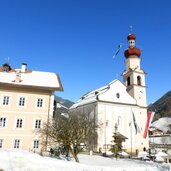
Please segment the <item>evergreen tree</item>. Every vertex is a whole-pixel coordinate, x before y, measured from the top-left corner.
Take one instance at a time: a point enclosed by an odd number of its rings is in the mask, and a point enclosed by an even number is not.
[[[122,142],[124,142],[126,138],[127,137],[125,137],[121,134],[118,132],[117,131],[118,127],[116,123],[115,126],[115,133],[114,131],[112,138],[113,136],[113,142],[112,140],[113,144],[111,148],[112,153],[113,151],[115,158],[116,156],[116,160],[119,156],[119,153],[123,151]]]

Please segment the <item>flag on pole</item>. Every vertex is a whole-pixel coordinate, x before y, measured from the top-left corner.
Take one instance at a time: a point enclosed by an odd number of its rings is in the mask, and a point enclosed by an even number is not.
[[[140,133],[140,129],[136,121],[135,115],[134,114],[132,110],[132,113],[133,121],[134,125],[136,134],[139,133]]]
[[[147,120],[144,133],[143,137],[146,138],[147,136],[148,130],[151,125],[151,123],[154,117],[155,112],[150,112],[152,111],[148,112]]]
[[[119,46],[118,44],[118,48],[114,56],[112,57],[115,58],[116,57],[122,47],[121,43]]]

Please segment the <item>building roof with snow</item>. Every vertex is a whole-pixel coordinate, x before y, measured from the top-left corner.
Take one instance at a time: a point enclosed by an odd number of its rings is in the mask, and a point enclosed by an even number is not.
[[[171,126],[170,128],[171,122],[171,118],[167,117],[162,117],[164,118],[160,118],[160,119],[156,121],[151,124],[151,126],[150,131],[152,127],[153,128],[155,128],[162,131],[165,133],[168,133],[166,132],[171,131]]]
[[[54,73],[48,72],[44,72],[27,70],[27,66],[26,64],[22,64],[22,67],[19,69],[12,69],[10,65],[6,64],[5,64],[1,67],[0,68],[0,86],[20,87],[25,88],[31,88],[40,89],[57,90],[62,91],[63,89],[60,79],[59,75]]]
[[[150,145],[153,146],[169,146],[167,145],[171,146],[171,134],[169,134],[167,133],[171,131],[170,124],[171,126],[171,118],[165,117],[164,118],[160,118],[160,119],[152,123],[152,125],[151,125],[149,130],[154,133],[152,134],[154,135],[150,135]],[[162,132],[164,133],[161,134],[155,134],[155,131]]]
[[[89,92],[83,95],[70,109],[74,108],[88,104],[99,101],[104,102],[115,103],[119,104],[132,105],[136,105],[136,100],[132,97],[129,94],[126,90],[126,87],[120,80],[116,79],[114,80],[108,84],[99,88]]]

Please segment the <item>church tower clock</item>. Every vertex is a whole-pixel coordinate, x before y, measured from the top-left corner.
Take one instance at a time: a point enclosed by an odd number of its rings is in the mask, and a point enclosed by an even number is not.
[[[136,36],[132,33],[128,35],[127,40],[128,38],[128,43],[129,45],[127,50],[125,50],[124,54],[126,59],[125,61],[126,65],[126,69],[123,73],[123,77],[124,83],[127,87],[127,91],[133,98],[137,100],[137,105],[142,106],[140,107],[145,107],[147,106],[146,97],[146,90],[145,77],[146,73],[142,70],[140,64],[141,64],[141,60],[140,56],[141,54],[141,50],[137,48],[136,47],[135,42],[136,44]]]

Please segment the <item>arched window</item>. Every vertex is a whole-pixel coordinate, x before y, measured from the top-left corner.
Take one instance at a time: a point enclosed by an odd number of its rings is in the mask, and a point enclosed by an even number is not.
[[[127,86],[131,85],[130,84],[130,77],[128,77],[127,80]]]
[[[141,77],[139,76],[137,76],[137,85],[141,85]]]

